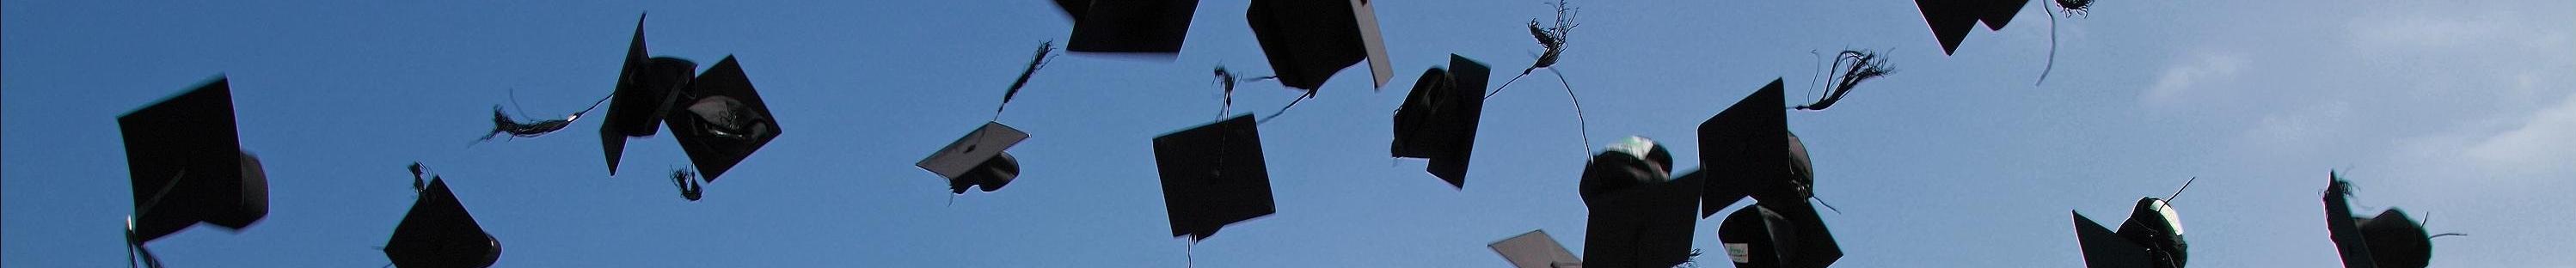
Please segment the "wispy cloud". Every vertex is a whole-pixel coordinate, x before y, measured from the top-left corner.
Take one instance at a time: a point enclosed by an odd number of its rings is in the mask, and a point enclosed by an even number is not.
[[[2567,173],[2576,170],[2576,94],[2568,94],[2567,98],[2559,104],[2536,112],[2517,128],[2488,137],[2467,149],[2466,154],[2484,168],[2505,173],[2526,174]]]
[[[2167,68],[2154,84],[2145,89],[2140,99],[2151,107],[2168,107],[2195,95],[2221,90],[2211,85],[2216,82],[2234,79],[2249,63],[2243,57],[2226,54],[2202,54]]]

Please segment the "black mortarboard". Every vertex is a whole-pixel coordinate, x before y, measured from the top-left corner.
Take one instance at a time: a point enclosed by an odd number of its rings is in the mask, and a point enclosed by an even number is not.
[[[2183,268],[2187,259],[2187,246],[2176,212],[2163,200],[2147,196],[2140,200],[2129,218],[2123,222],[2116,232],[2106,232],[2105,228],[2078,213],[2074,215],[2077,224],[2076,231],[2089,267],[2136,267]]]
[[[1701,217],[1709,217],[1749,195],[1760,202],[1778,205],[1793,203],[1804,204],[1804,199],[1812,196],[1813,174],[1803,144],[1786,126],[1786,109],[1783,102],[1783,81],[1776,79],[1763,88],[1702,123],[1698,129],[1702,167],[1715,171],[1705,187]],[[1787,207],[1774,207],[1783,211]]]
[[[130,225],[136,243],[152,240],[184,229],[199,222],[206,222],[237,231],[263,219],[268,211],[267,181],[259,159],[241,150],[228,79],[218,78],[196,88],[118,117],[117,121],[123,136],[136,213]]]
[[[1004,150],[1030,137],[1028,134],[997,122],[989,122],[948,145],[936,153],[918,162],[916,166],[950,180],[953,194],[963,194],[969,186],[981,185],[982,190],[988,192],[997,190],[1010,182],[1019,172],[1019,163]]]
[[[701,171],[705,180],[712,182],[732,167],[781,134],[782,130],[733,56],[727,56],[693,80],[681,101],[675,104],[665,122],[695,166]]]
[[[1276,210],[1266,169],[1256,123],[1248,113],[1221,121],[1159,136],[1152,141],[1173,236],[1189,235],[1193,241],[1205,239],[1226,225],[1273,214]]]
[[[1679,179],[1669,179],[1671,159],[1663,147],[1643,138],[1631,137],[1594,156],[1584,170],[1579,189],[1589,211],[1585,241],[1584,267],[1670,267],[1688,260],[1695,219],[1693,214],[1704,178],[1695,171]]]
[[[608,114],[601,128],[603,147],[607,166],[611,175],[615,175],[627,137],[655,136],[662,121],[693,76],[697,65],[687,60],[668,57],[649,57],[643,34],[643,19],[640,17],[623,64],[608,110]]]
[[[1516,268],[1567,268],[1578,267],[1582,266],[1582,260],[1565,248],[1543,230],[1534,230],[1529,232],[1489,244],[1488,247],[1503,257]]]
[[[1175,54],[1181,50],[1198,3],[1193,0],[1056,0],[1057,5],[1075,20],[1075,26],[1066,50],[1077,52],[1127,52]]]
[[[2426,267],[2429,263],[2431,248],[2428,233],[2421,225],[2413,221],[2400,210],[2391,207],[2373,218],[2359,218],[2351,212],[2345,196],[2349,193],[2348,183],[2334,178],[2323,201],[2327,204],[2326,219],[2331,239],[2336,243],[2342,262],[2349,268],[2383,268]]]
[[[1839,259],[1843,253],[1812,205],[1799,201],[1780,205],[1757,201],[1755,205],[1740,209],[1723,220],[1717,235],[1736,267],[1749,268],[1759,267],[1772,268],[1788,267],[1803,268],[1825,268]]]
[[[394,233],[383,249],[388,258],[398,267],[487,267],[496,262],[501,252],[498,242],[481,227],[458,200],[450,188],[441,179],[433,179],[395,229]]]
[[[1426,71],[1418,81],[1394,118],[1394,140],[1391,146],[1391,155],[1395,157],[1426,158],[1431,162],[1426,171],[1450,183],[1454,187],[1463,188],[1483,104],[1482,94],[1490,72],[1489,67],[1453,53],[1449,69],[1433,68]]]
[[[1977,23],[1983,22],[1992,30],[1999,30],[2007,25],[2023,6],[2031,0],[1916,0],[1919,9],[1944,50],[1945,55],[1951,53]]]
[[[1375,82],[1373,87],[1383,87],[1393,74],[1372,6],[1364,0],[1253,0],[1247,14],[1247,19],[1280,82],[1288,87],[1312,90],[1317,89],[1329,78],[1344,68],[1367,59]]]

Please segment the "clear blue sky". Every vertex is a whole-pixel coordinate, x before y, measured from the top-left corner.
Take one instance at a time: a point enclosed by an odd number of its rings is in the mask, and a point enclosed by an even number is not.
[[[245,147],[267,161],[273,205],[267,219],[239,234],[198,227],[153,243],[163,260],[180,267],[372,267],[388,263],[377,250],[413,199],[404,165],[419,160],[443,175],[486,229],[503,241],[505,267],[1180,267],[1189,242],[1169,235],[1148,139],[1218,118],[1220,95],[1206,74],[1213,65],[1264,75],[1268,67],[1243,19],[1246,0],[1203,1],[1182,55],[1168,62],[1072,55],[1040,72],[1001,120],[1036,136],[1013,149],[1027,172],[1004,191],[949,198],[943,180],[911,164],[984,121],[1036,42],[1065,39],[1072,23],[1047,0],[810,2],[562,1],[468,3],[8,1],[0,12],[0,88],[6,88],[0,265],[15,267],[103,267],[123,265],[118,229],[131,204],[114,117],[221,74],[231,77]],[[2576,3],[2561,1],[2100,1],[2089,19],[2060,20],[2057,68],[2046,84],[2033,86],[2046,54],[2049,26],[2037,2],[2004,31],[1975,30],[1955,55],[1943,56],[1910,1],[1682,1],[1577,1],[1583,15],[1561,67],[1586,102],[1594,144],[1636,134],[1671,142],[1680,163],[1696,163],[1694,125],[1774,78],[1789,77],[1792,103],[1810,99],[1814,52],[1867,47],[1887,51],[1899,73],[1867,84],[1832,111],[1791,113],[1791,127],[1807,140],[1819,173],[1818,194],[1842,210],[1825,216],[1847,252],[1844,267],[2079,267],[2068,210],[2114,221],[2140,196],[2165,196],[2189,177],[2201,180],[2178,199],[2197,267],[2336,267],[2318,202],[2328,169],[2347,169],[2364,208],[2402,207],[2438,231],[2473,235],[2435,240],[2436,267],[2576,267],[2576,209],[2576,75]],[[1262,127],[1279,214],[1229,227],[1198,246],[1197,263],[1211,267],[1500,267],[1507,264],[1484,244],[1541,228],[1580,253],[1585,215],[1574,187],[1584,157],[1571,111],[1552,74],[1536,74],[1489,101],[1466,189],[1457,191],[1422,171],[1423,161],[1386,159],[1390,116],[1416,74],[1457,52],[1505,71],[1527,65],[1539,51],[1521,24],[1551,14],[1539,1],[1378,1],[1397,79],[1382,91],[1370,91],[1363,68],[1343,71],[1314,99]],[[465,146],[489,127],[487,109],[512,97],[539,114],[566,114],[609,92],[636,16],[647,11],[651,52],[711,62],[736,54],[787,132],[712,185],[703,203],[681,201],[661,174],[687,162],[668,135],[630,143],[622,177],[605,177],[592,119],[556,136]],[[1243,86],[1233,111],[1268,113],[1297,94],[1268,82]],[[1714,221],[1701,221],[1694,247],[1715,248]]]

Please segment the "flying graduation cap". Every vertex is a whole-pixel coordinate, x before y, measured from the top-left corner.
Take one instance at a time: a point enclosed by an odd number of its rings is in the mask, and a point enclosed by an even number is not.
[[[1488,247],[1503,257],[1516,268],[1571,268],[1583,266],[1582,260],[1565,248],[1543,230],[1534,230],[1529,232],[1488,244]]]
[[[1189,236],[1193,242],[1206,239],[1224,226],[1276,213],[1256,123],[1248,113],[1221,121],[1159,136],[1152,141],[1173,236]]]
[[[383,250],[396,267],[488,267],[496,262],[501,253],[500,245],[474,219],[443,180],[433,178],[398,225]]]
[[[755,151],[780,135],[782,131],[735,58],[729,55],[693,78],[689,74],[697,66],[688,60],[668,57],[644,58],[647,54],[643,39],[643,22],[640,16],[637,30],[631,42],[619,83],[609,108],[609,117],[602,127],[603,148],[611,175],[615,174],[627,137],[655,136],[657,123],[668,127],[705,180],[711,182]]]
[[[1736,266],[1745,268],[1766,267],[1784,267],[1817,268],[1829,266],[1843,255],[1837,244],[1813,207],[1802,201],[1783,204],[1757,201],[1755,205],[1740,209],[1723,220],[1718,231],[1718,237]]]
[[[1453,53],[1449,69],[1434,68],[1427,70],[1417,82],[1394,118],[1394,140],[1391,146],[1392,157],[1425,158],[1431,162],[1426,171],[1462,190],[1483,105],[1482,92],[1491,72],[1487,66]]]
[[[1181,50],[1197,6],[1198,0],[1056,0],[1057,5],[1075,20],[1075,26],[1066,50],[1077,52],[1102,52],[1176,54]]]
[[[782,130],[733,56],[727,56],[694,79],[672,108],[665,122],[686,153],[708,182],[712,182],[732,167],[781,134]]]
[[[2021,7],[2027,4],[2030,0],[1916,0],[1915,2],[1944,50],[1945,55],[1953,53],[1958,45],[1979,22],[1984,23],[1991,30],[1999,30],[2007,25],[2019,11]]]
[[[1706,183],[1700,217],[1708,217],[1748,196],[1764,204],[1774,205],[1773,210],[1797,210],[1788,204],[1805,204],[1804,200],[1812,196],[1813,175],[1803,142],[1787,129],[1782,80],[1777,79],[1699,125],[1698,134],[1702,166],[1714,172]]]
[[[1756,200],[1754,204],[1727,216],[1722,222],[1718,236],[1728,249],[1730,259],[1740,267],[1825,267],[1838,260],[1843,254],[1816,210],[1805,199],[1812,197],[1813,171],[1803,142],[1787,128],[1783,80],[1776,80],[1705,121],[1698,127],[1703,167],[1710,170],[1702,189],[1700,217],[1708,217],[1749,196]]]
[[[609,174],[616,175],[627,137],[646,137],[656,135],[665,116],[670,113],[673,105],[695,77],[690,74],[696,70],[696,64],[688,60],[670,57],[649,57],[644,39],[643,17],[639,15],[639,20],[624,61],[601,132],[604,152]]]
[[[952,194],[963,194],[971,187],[977,187],[986,192],[995,191],[1011,182],[1020,172],[1020,166],[1016,159],[1003,150],[1029,138],[1029,134],[1000,123],[988,122],[945,147],[936,153],[920,161],[915,165],[950,180]]]
[[[2434,237],[2461,234],[2446,234],[2429,236],[2423,226],[2412,220],[2399,209],[2391,208],[2371,218],[2362,218],[2352,213],[2346,199],[2349,194],[2349,183],[2330,172],[2331,181],[2324,200],[2326,207],[2326,221],[2331,239],[2336,243],[2342,262],[2349,268],[2381,268],[2424,267],[2428,265],[2431,251],[2430,238]]]
[[[1579,191],[1589,211],[1585,241],[1585,267],[1671,267],[1689,260],[1696,202],[1700,196],[1702,180],[1696,171],[1677,179],[1670,177],[1672,161],[1668,150],[1652,141],[1641,137],[1629,137],[1593,157],[1584,169]]]
[[[1372,6],[1365,0],[1253,0],[1247,14],[1247,20],[1280,82],[1289,87],[1316,91],[1330,77],[1341,70],[1363,60],[1367,60],[1374,79],[1373,87],[1383,87],[1393,74]]]
[[[2163,200],[2151,197],[2146,197],[2139,200],[2130,217],[2124,221],[2116,232],[2102,226],[2079,212],[2072,212],[2077,236],[2088,267],[2101,268],[2180,268],[2185,266],[2187,247],[2177,213]]]
[[[259,159],[242,150],[227,78],[219,77],[196,88],[117,117],[123,139],[136,211],[128,221],[129,244],[139,248],[144,243],[183,230],[200,222],[209,223],[236,232],[264,219],[268,211],[267,179]]]

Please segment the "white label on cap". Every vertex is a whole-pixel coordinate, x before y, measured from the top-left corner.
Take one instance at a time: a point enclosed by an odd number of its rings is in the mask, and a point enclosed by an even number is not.
[[[1605,151],[1621,152],[1629,155],[1641,160],[1645,160],[1655,146],[1653,141],[1642,137],[1632,136],[1606,146]]]
[[[1737,263],[1749,263],[1749,244],[1745,243],[1725,243],[1724,246],[1732,262]]]
[[[2173,209],[2163,200],[2156,200],[2154,205],[2153,209],[2163,216],[2173,231],[2175,235],[2182,235],[2184,232],[2177,212]]]

